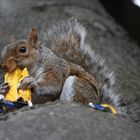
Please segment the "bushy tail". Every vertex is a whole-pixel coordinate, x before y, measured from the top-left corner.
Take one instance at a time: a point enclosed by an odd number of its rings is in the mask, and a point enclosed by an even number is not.
[[[61,57],[67,60],[82,66],[83,68],[93,75],[96,79],[98,84],[99,84],[100,100],[101,103],[108,103],[114,105],[115,107],[119,107],[120,102],[118,101],[120,100],[119,95],[114,94],[114,90],[113,89],[115,81],[115,78],[114,73],[109,70],[106,65],[104,61],[99,55],[94,53],[90,46],[86,43],[85,39],[87,34],[85,29],[77,20],[77,19],[72,18],[70,19],[61,21],[53,25],[48,30],[44,35],[44,39],[45,45]]]

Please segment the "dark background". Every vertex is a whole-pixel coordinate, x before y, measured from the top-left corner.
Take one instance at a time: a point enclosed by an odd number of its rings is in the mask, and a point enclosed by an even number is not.
[[[128,31],[130,36],[136,41],[140,44],[140,8],[134,4],[131,0],[99,0],[101,1],[103,5],[107,10],[115,19],[124,29]]]

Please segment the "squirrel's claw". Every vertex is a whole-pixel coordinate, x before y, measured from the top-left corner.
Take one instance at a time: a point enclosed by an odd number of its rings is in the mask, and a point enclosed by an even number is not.
[[[0,94],[6,94],[10,88],[11,87],[7,84],[9,83],[4,83],[0,85]]]
[[[36,85],[36,81],[33,77],[29,76],[27,77],[25,77],[20,83],[18,87],[18,91],[20,89],[24,89],[22,90],[26,89],[30,89],[36,87],[37,83]]]

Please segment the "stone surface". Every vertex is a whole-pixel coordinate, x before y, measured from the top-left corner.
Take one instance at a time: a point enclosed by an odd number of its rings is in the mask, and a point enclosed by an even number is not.
[[[123,118],[119,116],[115,116],[111,114],[102,112],[94,111],[86,107],[74,104],[65,104],[56,102],[43,105],[37,106],[32,110],[25,111],[21,110],[16,112],[14,116],[13,112],[0,117],[0,139],[4,140],[13,139],[17,140],[22,139],[59,139],[68,139],[72,140],[79,139],[96,139],[98,140],[103,139],[110,140],[108,139],[125,140],[137,140],[140,136],[139,132],[140,116],[140,54],[140,49],[134,41],[128,37],[127,33],[120,27],[104,9],[101,5],[98,0],[48,0],[1,0],[0,3],[0,52],[4,45],[8,44],[10,35],[15,35],[17,39],[27,37],[28,32],[31,27],[36,27],[39,33],[40,41],[43,34],[51,24],[56,22],[57,20],[73,16],[78,18],[88,30],[88,37],[87,39],[90,43],[92,48],[105,59],[109,68],[115,71],[117,79],[116,84],[116,93],[122,94],[126,99],[126,104],[128,108],[128,117]],[[2,82],[2,71],[0,77]]]
[[[51,140],[86,140],[90,140],[94,139],[99,140],[103,139],[106,140],[138,140],[140,136],[139,130],[140,128],[138,125],[131,122],[122,117],[116,116],[110,113],[106,113],[98,111],[93,110],[87,107],[72,103],[71,104],[67,103],[53,102],[55,103],[48,103],[40,106],[36,106],[36,108],[32,110],[27,110],[23,109],[19,111],[14,114],[12,113],[5,116],[6,121],[0,122],[0,139],[5,140],[11,139],[18,140],[28,140],[32,139],[37,140],[42,140],[46,139]]]

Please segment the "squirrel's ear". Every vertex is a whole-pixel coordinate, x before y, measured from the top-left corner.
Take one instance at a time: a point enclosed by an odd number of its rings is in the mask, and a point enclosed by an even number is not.
[[[14,35],[10,35],[9,42],[10,40],[10,43],[14,42],[16,40]]]
[[[28,40],[31,45],[31,46],[35,47],[35,43],[36,44],[38,40],[38,36],[35,28],[31,28],[30,31]]]

